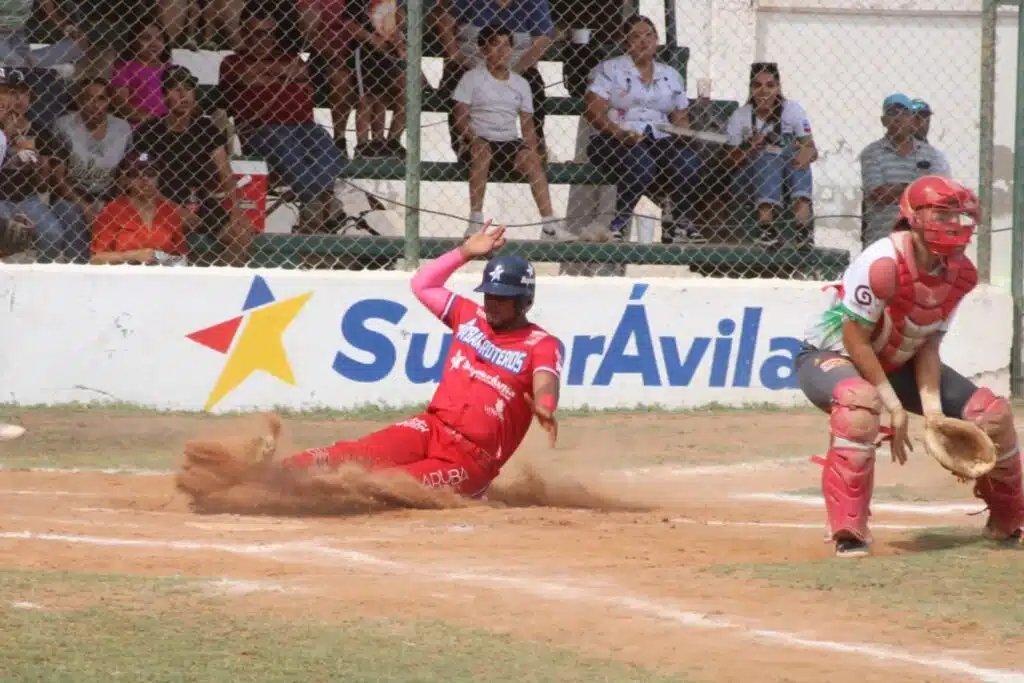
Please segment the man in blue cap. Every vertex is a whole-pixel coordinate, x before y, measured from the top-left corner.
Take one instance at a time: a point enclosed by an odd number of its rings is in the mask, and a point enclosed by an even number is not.
[[[914,135],[917,139],[927,143],[930,126],[932,111],[929,104],[925,101],[919,98],[915,98],[911,103],[912,112],[914,116],[915,130]]]
[[[894,93],[883,99],[881,120],[886,132],[884,136],[866,146],[859,156],[861,167],[863,202],[862,230],[861,239],[864,247],[889,234],[899,214],[899,197],[909,184],[921,177],[932,175],[950,177],[950,169],[945,157],[931,145],[915,137],[917,126],[914,101],[904,93]]]

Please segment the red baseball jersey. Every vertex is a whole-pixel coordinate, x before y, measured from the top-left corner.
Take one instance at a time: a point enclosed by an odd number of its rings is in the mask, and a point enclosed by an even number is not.
[[[441,319],[454,332],[439,385],[427,409],[493,457],[499,467],[516,451],[531,425],[534,413],[523,396],[532,396],[534,373],[545,371],[559,377],[562,369],[561,351],[558,339],[535,324],[505,332],[495,332],[487,322],[482,307],[460,295],[452,294]]]

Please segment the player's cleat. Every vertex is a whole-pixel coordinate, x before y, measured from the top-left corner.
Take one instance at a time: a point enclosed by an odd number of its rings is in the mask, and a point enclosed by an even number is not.
[[[835,553],[837,557],[844,558],[853,558],[866,556],[870,554],[870,549],[868,543],[853,537],[843,537],[835,541]]]
[[[994,530],[991,526],[987,525],[982,532],[983,538],[996,543],[1008,545],[1015,545],[1024,544],[1024,531],[1018,529],[1008,535]]]

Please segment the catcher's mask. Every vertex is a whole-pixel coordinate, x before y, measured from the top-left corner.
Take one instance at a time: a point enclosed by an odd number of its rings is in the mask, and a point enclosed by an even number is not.
[[[484,268],[481,284],[473,291],[487,295],[515,301],[517,315],[524,315],[530,308],[534,300],[536,283],[534,269],[528,260],[519,255],[510,254],[492,257]]]
[[[899,201],[900,213],[896,227],[911,230],[920,235],[927,249],[937,256],[947,257],[961,254],[971,240],[980,217],[980,207],[976,195],[970,190],[957,182],[938,176],[925,176],[914,181],[904,191]]]

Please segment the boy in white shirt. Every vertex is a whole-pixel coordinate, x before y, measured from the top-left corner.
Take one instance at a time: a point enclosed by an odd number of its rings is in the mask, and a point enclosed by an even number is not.
[[[465,235],[479,231],[483,223],[483,206],[487,182],[492,168],[500,168],[507,174],[526,176],[542,220],[541,239],[567,241],[576,239],[554,215],[546,174],[537,151],[537,134],[534,124],[532,95],[527,80],[510,70],[511,34],[506,28],[490,25],[479,31],[478,42],[486,63],[464,74],[454,91],[454,125],[462,140],[459,159],[470,166],[469,186],[471,214]],[[517,119],[522,131],[522,138],[517,129]]]

